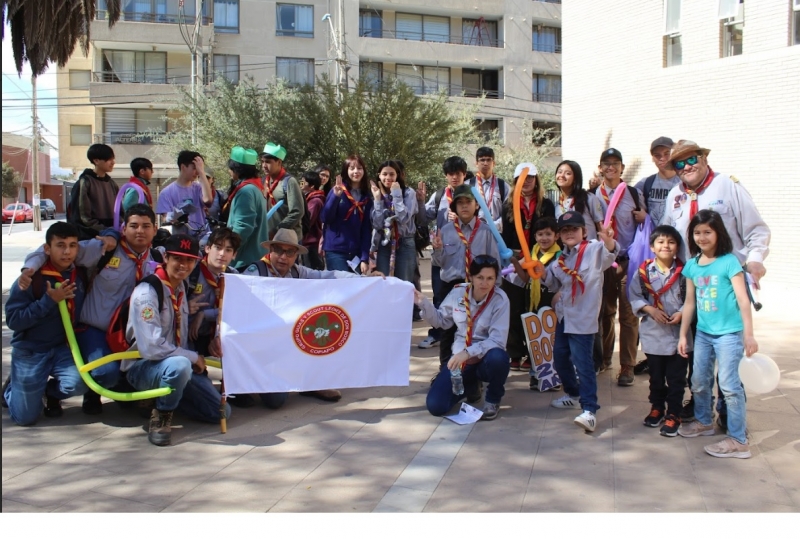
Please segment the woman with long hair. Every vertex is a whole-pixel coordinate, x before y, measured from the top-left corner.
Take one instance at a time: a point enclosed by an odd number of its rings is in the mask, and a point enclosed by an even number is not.
[[[604,214],[601,204],[595,195],[583,188],[583,177],[581,167],[576,161],[564,160],[556,168],[556,183],[559,193],[556,203],[555,213],[556,219],[568,211],[574,210],[582,215],[586,223],[586,239],[591,240],[597,239],[597,232],[604,218]]]

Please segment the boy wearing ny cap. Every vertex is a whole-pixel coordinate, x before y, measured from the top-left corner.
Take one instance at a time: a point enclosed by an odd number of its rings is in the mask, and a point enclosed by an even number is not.
[[[230,190],[226,201],[223,205],[220,214],[220,219],[225,222],[230,229],[241,237],[241,244],[231,265],[234,269],[241,270],[266,253],[261,244],[268,239],[267,209],[265,205],[263,190],[263,183],[258,174],[256,167],[258,157],[255,150],[236,146],[231,151],[228,166],[231,182]]]
[[[188,349],[189,322],[189,310],[184,281],[190,275],[199,259],[199,244],[196,238],[182,234],[170,236],[165,245],[165,262],[157,267],[154,274],[156,281],[151,277],[137,285],[132,294],[126,336],[129,342],[135,342],[130,350],[138,350],[143,359],[123,361],[121,368],[130,384],[139,391],[163,387],[171,387],[172,393],[156,399],[149,426],[148,440],[155,445],[162,446],[171,444],[171,426],[174,410],[179,408],[188,415],[201,421],[216,422],[220,420],[220,396],[207,375],[204,357]],[[162,287],[163,302],[159,302],[158,286]],[[226,417],[230,417],[230,407],[225,410]]]
[[[293,229],[298,237],[302,238],[302,219],[304,212],[304,198],[298,181],[284,169],[283,164],[287,152],[285,148],[269,141],[265,146],[261,156],[261,164],[266,174],[264,189],[268,211],[282,199],[284,204],[269,219],[269,235],[273,236],[279,228]]]
[[[619,251],[619,244],[613,239],[611,227],[603,228],[598,232],[599,241],[586,241],[584,216],[574,211],[568,211],[558,218],[559,235],[564,247],[557,262],[547,267],[543,283],[552,293],[561,292],[555,307],[558,320],[553,351],[554,366],[562,382],[566,395],[552,402],[553,407],[563,409],[581,409],[582,413],[573,422],[590,433],[597,427],[595,413],[600,407],[597,401],[597,384],[592,355],[593,342],[598,329],[598,316],[601,306],[601,294],[604,271],[611,267]]]

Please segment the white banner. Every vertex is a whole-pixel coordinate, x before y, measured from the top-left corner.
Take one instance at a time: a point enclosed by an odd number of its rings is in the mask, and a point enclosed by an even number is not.
[[[322,279],[318,280],[283,279],[226,274],[220,330],[223,355],[223,371],[225,391],[230,394],[304,391],[360,387],[408,386],[412,321],[413,285],[395,278]]]

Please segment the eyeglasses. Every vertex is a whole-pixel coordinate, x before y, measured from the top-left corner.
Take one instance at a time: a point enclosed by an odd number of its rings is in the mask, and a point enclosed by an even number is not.
[[[495,258],[488,255],[479,255],[472,260],[479,265],[497,265],[498,261]]]
[[[694,155],[683,160],[675,161],[674,160],[673,165],[676,171],[680,171],[684,169],[687,164],[693,166],[698,163],[699,155]]]
[[[606,168],[615,168],[619,167],[623,163],[618,162],[614,162],[604,161],[605,162],[601,162],[601,167]]]
[[[289,248],[284,248],[274,245],[270,249],[271,252],[275,254],[279,257],[285,255],[288,257],[293,257],[297,255],[298,251],[297,249]]]

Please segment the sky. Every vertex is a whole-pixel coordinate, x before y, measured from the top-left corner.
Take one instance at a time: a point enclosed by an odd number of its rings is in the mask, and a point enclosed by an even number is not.
[[[29,66],[25,63],[21,77],[17,74],[14,62],[9,28],[6,24],[4,31],[5,37],[2,41],[2,131],[28,136],[32,136],[31,85],[31,72]],[[42,136],[53,148],[58,148],[58,125],[56,105],[56,67],[51,64],[46,72],[37,79],[37,97],[40,121],[43,126]],[[51,148],[51,174],[71,173],[71,170],[56,168],[58,160],[58,150]],[[80,49],[76,46],[76,54],[81,54]]]

